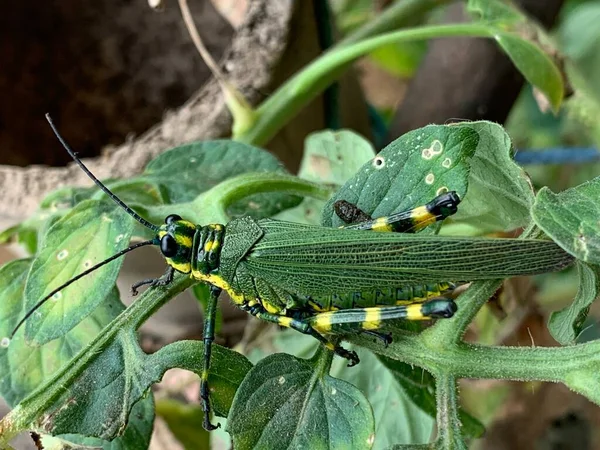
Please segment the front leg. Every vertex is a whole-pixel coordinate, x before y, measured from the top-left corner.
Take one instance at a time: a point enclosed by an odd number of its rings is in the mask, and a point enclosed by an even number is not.
[[[153,278],[142,280],[136,283],[131,286],[131,295],[135,297],[138,293],[138,288],[139,288],[145,285],[149,285],[149,287],[161,286],[165,286],[169,284],[173,281],[175,269],[169,265],[164,275],[158,278]]]
[[[203,332],[204,336],[203,340],[204,344],[203,367],[200,384],[200,396],[204,415],[203,426],[208,432],[220,428],[220,424],[214,425],[210,422],[210,416],[211,412],[210,403],[210,396],[208,380],[210,365],[212,346],[215,336],[215,324],[217,308],[217,301],[222,289],[211,285],[210,288],[210,298],[205,313],[204,329]]]

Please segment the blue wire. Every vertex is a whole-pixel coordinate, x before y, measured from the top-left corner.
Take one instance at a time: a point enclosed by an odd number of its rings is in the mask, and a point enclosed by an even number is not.
[[[514,157],[515,161],[521,164],[580,164],[600,161],[600,150],[593,148],[586,148],[575,147],[571,148],[551,148],[536,150],[526,149],[522,150],[518,149]]]

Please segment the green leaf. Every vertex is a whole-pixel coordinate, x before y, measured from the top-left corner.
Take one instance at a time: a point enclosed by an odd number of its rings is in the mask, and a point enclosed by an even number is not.
[[[432,434],[435,421],[435,402],[433,417],[428,411],[424,411],[420,405],[414,402],[409,393],[394,374],[371,352],[345,344],[346,348],[356,350],[360,358],[360,363],[355,367],[347,368],[346,363],[339,358],[335,357],[331,375],[349,382],[365,394],[373,410],[375,421],[375,434],[374,449],[384,449],[395,443],[417,443],[428,442]]]
[[[431,417],[435,419],[437,411],[435,393],[435,380],[430,373],[421,368],[412,366],[405,363],[388,358],[384,356],[377,357],[391,373],[397,382],[402,388],[406,396],[411,399],[414,404],[420,408]],[[485,431],[484,425],[475,418],[461,409],[459,413],[462,425],[462,431],[466,436],[475,437],[481,437]],[[423,439],[411,442],[424,442],[430,439],[430,434]]]
[[[202,410],[199,406],[186,404],[170,399],[157,400],[156,407],[157,415],[164,419],[167,424],[169,429],[186,450],[209,449],[210,434],[199,426],[203,420],[203,414]]]
[[[306,448],[316,449],[369,448],[373,442],[373,418],[370,406],[360,391],[347,382],[316,373],[312,363],[284,354],[276,354],[263,359],[250,372],[238,390],[228,418],[227,430],[232,436],[235,448],[239,450],[264,448],[269,449]]]
[[[341,185],[349,178],[368,160],[373,157],[375,153],[371,144],[361,136],[348,130],[324,131],[309,135],[305,141],[304,152],[298,176],[303,179],[324,184]],[[275,219],[301,223],[305,223],[318,225],[320,221],[320,213],[325,202],[314,198],[306,197],[301,204],[294,208],[286,210],[274,217]]]
[[[472,158],[469,162],[470,168],[468,183],[468,192],[459,206],[457,214],[451,218],[457,222],[474,226],[482,232],[501,231],[506,231],[525,226],[530,222],[530,208],[534,201],[532,189],[526,174],[513,160],[513,152],[510,138],[501,126],[491,122],[482,121],[463,124],[479,133],[479,142]]]
[[[44,248],[33,262],[25,289],[26,304],[29,309],[48,293],[80,273],[128,246],[134,222],[126,213],[111,202],[87,200],[77,205],[70,213],[58,220],[46,233]],[[88,315],[102,302],[114,285],[122,262],[122,257],[88,275],[58,293],[36,312],[26,325],[26,339],[39,345],[63,335]]]
[[[558,53],[552,41],[542,28],[527,19],[523,13],[508,3],[496,0],[469,0],[468,9],[474,16],[480,16],[481,21],[492,25],[492,34],[494,38],[528,82],[534,86],[543,94],[555,113],[559,110],[564,94],[564,82],[562,74],[550,56]]]
[[[600,74],[600,56],[598,50],[600,43],[600,30],[597,25],[600,20],[600,2],[582,2],[572,11],[564,16],[564,21],[560,24],[558,32],[561,48],[574,64],[578,73],[584,83],[584,87],[591,91],[596,102],[600,102],[600,87],[597,81]]]
[[[600,294],[600,268],[596,266],[586,264],[578,260],[577,265],[579,277],[579,286],[578,291],[573,303],[560,311],[552,313],[548,326],[552,335],[557,341],[563,345],[574,344],[583,330],[584,326],[591,304]]]
[[[469,168],[469,161],[474,153],[479,139],[477,133],[468,126],[461,124],[454,126],[430,125],[403,135],[385,148],[351,178],[346,183],[325,206],[323,212],[322,225],[328,227],[337,227],[344,224],[332,208],[336,200],[346,200],[356,205],[362,210],[373,217],[382,217],[426,203],[444,191],[455,191],[462,199],[467,191]]]
[[[122,435],[110,441],[106,441],[101,439],[71,434],[62,435],[58,438],[46,436],[42,439],[44,449],[51,450],[53,447],[48,446],[46,439],[59,440],[66,446],[72,445],[75,448],[100,448],[103,450],[148,450],[153,429],[154,415],[154,401],[152,395],[147,395],[137,402],[133,407],[126,427]],[[58,450],[66,447],[57,447]]]
[[[598,201],[600,194],[600,176],[595,179],[557,194],[546,188],[541,188],[536,197],[532,212],[533,219],[538,226],[560,246],[566,251],[579,259],[592,264],[600,264],[600,235],[597,230],[600,222],[600,205]]]
[[[3,369],[0,374],[0,393],[7,403],[13,406],[47,380],[70,360],[78,352],[87,345],[98,332],[123,310],[117,290],[113,288],[106,300],[75,328],[57,339],[37,347],[28,346],[21,331],[16,334],[7,348],[0,347],[0,365]],[[10,262],[0,269],[0,338],[8,336],[20,318],[27,312],[23,300],[23,292],[26,276],[30,268],[32,260],[24,259]]]
[[[244,173],[255,172],[286,172],[281,163],[271,154],[261,149],[239,142],[224,140],[198,142],[174,148],[161,154],[148,164],[142,178],[159,183],[166,191],[171,203],[183,203],[191,201],[201,194],[225,180]],[[229,206],[228,213],[233,217],[247,214],[256,217],[268,217],[286,208],[297,205],[301,199],[292,195],[272,194],[252,195]]]

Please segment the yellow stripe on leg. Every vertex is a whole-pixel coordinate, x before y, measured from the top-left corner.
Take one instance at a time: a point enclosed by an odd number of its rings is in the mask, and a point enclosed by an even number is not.
[[[331,317],[331,313],[322,313],[317,315],[315,320],[312,325],[315,330],[323,333],[327,333],[331,331],[332,326]]]
[[[411,211],[411,218],[413,222],[413,227],[415,230],[419,230],[437,221],[437,217],[430,212],[428,210],[425,206],[420,206],[415,208]]]
[[[425,320],[430,318],[422,314],[422,304],[420,303],[414,303],[416,304],[407,305],[406,308],[407,315],[406,318],[408,320]]]
[[[372,223],[371,228],[373,231],[382,232],[389,232],[393,231],[393,227],[389,224],[389,221],[387,217],[381,217],[377,219]]]
[[[364,311],[366,315],[364,320],[361,327],[365,330],[370,330],[377,329],[381,327],[381,308],[365,308]]]

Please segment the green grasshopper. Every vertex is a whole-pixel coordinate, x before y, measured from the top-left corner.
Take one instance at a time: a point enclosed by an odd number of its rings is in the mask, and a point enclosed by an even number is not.
[[[201,397],[204,414],[204,426],[208,431],[218,427],[211,423],[208,378],[214,332],[216,305],[220,293],[225,290],[236,305],[257,318],[313,336],[334,353],[349,360],[349,367],[359,362],[357,355],[332,341],[330,336],[336,334],[364,332],[380,337],[387,345],[390,337],[376,333],[385,321],[396,319],[417,320],[452,317],[457,308],[454,300],[438,296],[454,287],[451,283],[534,274],[561,269],[572,262],[572,257],[551,241],[535,240],[493,239],[422,236],[407,233],[444,219],[456,212],[460,200],[454,192],[443,193],[425,205],[387,217],[372,219],[353,205],[342,202],[335,207],[341,218],[350,223],[341,230],[266,219],[259,220],[243,217],[224,224],[197,225],[176,215],[169,215],[160,227],[147,221],[130,208],[95,177],[77,157],[47,116],[54,133],[77,164],[106,194],[138,222],[155,233],[154,238],[128,247],[76,276],[45,296],[22,318],[13,331],[13,335],[30,316],[52,296],[74,282],[128,252],[145,245],[158,245],[169,267],[161,278],[144,280],[132,286],[133,294],[143,285],[157,286],[169,284],[177,271],[210,285],[210,299],[205,318],[203,368],[201,379]],[[405,233],[370,233],[364,231],[401,231]]]

